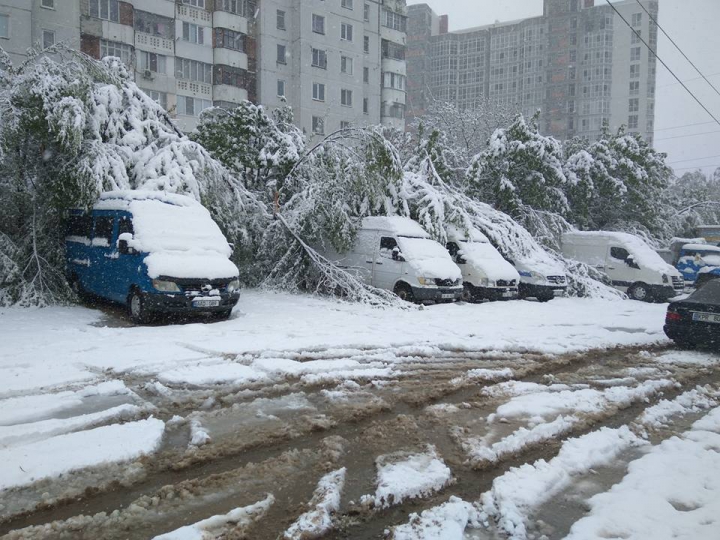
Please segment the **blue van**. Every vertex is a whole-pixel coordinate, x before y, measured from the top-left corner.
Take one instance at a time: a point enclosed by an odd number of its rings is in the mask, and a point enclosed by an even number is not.
[[[139,191],[118,191],[103,193],[91,211],[74,210],[69,213],[66,234],[66,270],[69,283],[78,296],[95,296],[125,305],[133,322],[147,323],[160,313],[210,313],[219,320],[228,318],[240,295],[237,267],[228,259],[233,250],[206,208],[190,197],[161,192]]]
[[[676,267],[681,272],[686,283],[686,285],[699,287],[711,279],[716,279],[720,278],[720,247],[707,244],[684,244],[681,249]]]

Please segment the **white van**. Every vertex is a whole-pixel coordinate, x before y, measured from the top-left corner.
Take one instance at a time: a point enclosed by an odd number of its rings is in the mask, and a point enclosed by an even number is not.
[[[576,232],[564,233],[562,249],[564,256],[592,266],[608,275],[614,287],[628,294],[632,299],[644,301],[666,301],[684,291],[684,281],[677,269],[667,263],[640,238],[632,234],[602,231],[592,232]]]
[[[364,219],[353,248],[348,253],[340,254],[329,248],[319,250],[326,258],[352,273],[370,285],[396,293],[400,298],[412,302],[451,302],[461,299],[463,294],[462,273],[445,248],[440,244],[432,240],[419,224],[407,218],[397,217],[370,217]]]
[[[448,230],[447,250],[462,271],[464,290],[464,299],[468,301],[495,300],[503,300],[516,299],[518,295],[518,287],[520,276],[516,270],[492,245],[484,234],[477,230],[472,230],[468,233],[457,228],[451,226]]]
[[[541,302],[546,302],[558,297],[566,296],[567,289],[567,278],[563,267],[544,252],[542,258],[536,252],[536,257],[525,259],[516,259],[511,262],[520,275],[519,294],[519,299],[534,298]]]

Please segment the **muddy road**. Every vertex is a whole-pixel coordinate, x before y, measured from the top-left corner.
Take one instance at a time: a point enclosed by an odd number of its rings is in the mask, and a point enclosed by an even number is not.
[[[437,349],[431,352],[409,348],[394,351],[393,369],[350,372],[344,377],[305,376],[270,384],[186,386],[162,385],[134,374],[123,382],[148,405],[148,413],[168,423],[160,451],[131,464],[100,466],[6,492],[0,499],[0,534],[3,538],[148,539],[271,498],[273,502],[249,518],[223,523],[208,538],[280,539],[307,507],[323,475],[344,468],[346,472],[339,508],[331,514],[332,526],[323,538],[376,539],[392,537],[392,527],[408,522],[410,514],[440,505],[453,495],[472,502],[491,487],[494,480],[512,467],[555,456],[563,441],[602,427],[628,426],[641,432],[639,420],[648,408],[699,386],[718,389],[720,374],[712,352],[682,353],[669,347],[623,349],[558,356]],[[594,493],[606,490],[620,479],[636,455],[629,451],[615,465],[594,471],[592,481],[583,481],[540,510],[531,531],[560,539],[586,510],[583,502]],[[379,499],[378,464],[430,452],[451,470],[451,478],[406,498]],[[389,351],[369,350],[287,352],[287,358],[303,361],[360,359],[370,365]],[[553,393],[567,400],[546,414],[509,407],[530,393]],[[548,437],[520,437],[540,424],[552,422],[558,411],[572,417]],[[688,416],[669,426],[645,434],[653,443],[671,437],[695,417]],[[594,390],[592,407],[572,399],[573,393]],[[492,531],[475,530],[466,538],[493,538]],[[228,363],[247,363],[250,356],[226,357]]]

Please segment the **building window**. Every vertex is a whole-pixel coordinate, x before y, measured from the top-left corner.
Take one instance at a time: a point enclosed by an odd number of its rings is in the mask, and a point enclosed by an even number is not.
[[[241,88],[248,88],[247,73],[246,69],[222,65],[214,65],[214,76],[213,83],[216,85],[226,85]]]
[[[10,19],[8,15],[4,14],[0,14],[0,38],[9,38],[9,27]]]
[[[370,51],[370,40],[369,36],[364,36],[364,53],[368,54]]]
[[[41,7],[51,9],[55,9],[55,7],[54,0],[42,0],[41,3]]]
[[[324,124],[324,119],[320,117],[314,116],[312,118],[312,130],[313,134],[323,135],[325,133]]]
[[[48,30],[42,30],[42,38],[43,48],[46,49],[52,47],[55,43],[55,32]]]
[[[276,53],[276,62],[279,64],[286,64],[287,62],[286,51],[286,46],[281,44],[277,44]]]
[[[204,31],[203,27],[198,25],[186,22],[182,23],[183,28],[183,32],[182,39],[191,43],[204,44]]]
[[[366,3],[364,5],[364,20],[367,22],[371,21],[370,20],[370,5]]]
[[[163,74],[167,74],[166,67],[166,56],[154,53],[142,51],[138,51],[137,56],[138,66],[138,70],[142,72],[147,71]]]
[[[382,58],[388,58],[398,60],[405,60],[405,46],[386,40],[382,40]]]
[[[193,60],[178,57],[175,59],[176,73],[176,78],[188,80],[208,84],[212,84],[212,64],[209,64]]]
[[[395,30],[405,33],[407,29],[407,17],[389,10],[387,9],[383,9],[381,17],[381,22],[383,26]]]
[[[642,13],[636,13],[632,15],[632,26],[635,27],[641,26],[642,22]]]
[[[119,22],[119,5],[118,0],[89,0],[89,12],[91,17],[98,18],[115,22]]]
[[[632,33],[631,40],[631,44],[635,45],[641,43],[641,34],[642,36],[641,30],[637,30],[633,31],[631,29]]]
[[[346,130],[351,128],[352,126],[352,124],[348,121],[341,121],[340,125],[340,129],[342,130]]]
[[[341,0],[341,6],[344,8],[352,10],[353,8],[353,0]]]
[[[402,75],[390,72],[386,72],[382,74],[382,84],[384,88],[390,88],[398,90],[405,91],[406,87],[406,77]]]
[[[638,81],[633,81],[631,82],[630,83],[630,87],[629,91],[630,95],[639,95],[640,86],[640,82]]]
[[[352,107],[353,97],[353,95],[352,90],[342,89],[341,92],[341,105],[348,107]]]
[[[282,30],[286,30],[286,24],[285,20],[286,12],[282,10],[277,10],[276,13],[276,28]]]
[[[167,110],[167,93],[148,89],[141,88],[141,90],[162,107]]]
[[[369,67],[364,67],[363,70],[363,82],[365,83],[369,83]]]
[[[641,49],[640,47],[636,47],[631,49],[631,55],[630,60],[633,61],[640,61],[641,59]]]
[[[345,74],[352,75],[353,73],[353,58],[345,56],[341,56],[341,72]]]
[[[312,17],[312,31],[319,34],[325,34],[325,18],[319,15],[313,14]]]
[[[349,41],[353,41],[353,25],[346,23],[341,23],[341,40]]]
[[[277,80],[277,96],[280,97],[285,97],[286,93],[286,84],[284,80]]]
[[[215,28],[215,48],[224,48],[241,52],[245,52],[245,34],[224,28]]]
[[[205,7],[205,0],[182,0],[182,3],[185,4],[204,9]]]
[[[628,118],[628,129],[637,129],[638,127],[638,115],[630,115]]]
[[[631,98],[629,101],[629,112],[631,113],[635,112],[639,112],[639,98]]]
[[[365,97],[364,99],[363,97],[363,113],[365,114],[369,114],[369,98]]]
[[[177,113],[181,115],[192,116],[198,117],[202,111],[208,108],[212,107],[212,102],[208,100],[186,96],[177,95]]]
[[[172,19],[139,10],[134,10],[134,27],[137,31],[161,37],[168,39],[172,39],[174,35],[174,23]]]
[[[254,8],[247,0],[215,0],[215,9],[235,14],[244,17],[252,16]]]
[[[120,58],[125,64],[130,65],[132,56],[132,47],[129,45],[117,42],[102,40],[100,42],[101,59],[102,58],[113,56]]]
[[[405,105],[398,103],[386,103],[384,107],[384,116],[392,118],[403,119],[405,118]]]
[[[317,67],[323,69],[327,69],[327,54],[325,50],[318,49],[312,48],[312,66]]]
[[[313,83],[312,92],[312,99],[316,101],[325,102],[325,84],[319,83]]]
[[[640,65],[631,65],[630,68],[630,78],[632,79],[641,77],[640,76]]]

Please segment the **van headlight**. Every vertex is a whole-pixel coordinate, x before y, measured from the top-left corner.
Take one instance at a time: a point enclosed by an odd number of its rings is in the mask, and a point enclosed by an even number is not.
[[[427,286],[435,285],[435,278],[425,277],[417,277],[418,281],[420,285]]]
[[[238,279],[231,281],[227,286],[227,292],[230,294],[234,293],[234,292],[240,288],[240,283]]]
[[[152,282],[153,287],[157,290],[162,292],[171,293],[176,293],[181,292],[179,286],[174,282],[165,280],[154,279]]]

